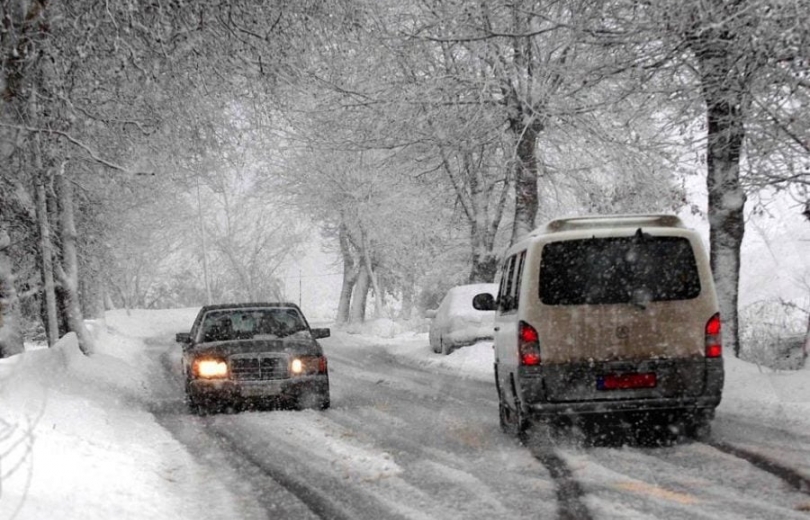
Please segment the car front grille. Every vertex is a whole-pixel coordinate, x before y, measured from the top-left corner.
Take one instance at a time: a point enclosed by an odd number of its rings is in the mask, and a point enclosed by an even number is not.
[[[230,369],[232,379],[236,380],[247,381],[270,380],[284,379],[288,377],[288,361],[287,356],[250,355],[250,356],[240,355],[230,357]]]

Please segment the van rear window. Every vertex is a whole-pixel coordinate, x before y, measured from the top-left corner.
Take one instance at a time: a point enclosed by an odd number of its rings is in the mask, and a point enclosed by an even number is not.
[[[554,242],[544,245],[540,268],[540,298],[545,305],[553,305],[638,303],[642,305],[647,302],[693,299],[700,294],[700,281],[692,246],[686,238],[643,234],[640,230],[634,236],[584,239]]]

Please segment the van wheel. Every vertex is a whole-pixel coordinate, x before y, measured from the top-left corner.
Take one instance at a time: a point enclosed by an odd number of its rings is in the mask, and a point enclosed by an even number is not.
[[[707,441],[711,435],[711,425],[710,420],[700,415],[699,415],[685,419],[685,436],[691,439],[701,442]]]
[[[515,410],[513,409],[501,399],[499,401],[499,420],[502,431],[508,435],[519,438],[521,438],[527,427],[527,422],[520,409],[519,403]]]
[[[449,345],[448,345],[443,342],[443,338],[440,337],[440,349],[442,354],[444,355],[448,355],[450,354],[452,349],[451,349]]]

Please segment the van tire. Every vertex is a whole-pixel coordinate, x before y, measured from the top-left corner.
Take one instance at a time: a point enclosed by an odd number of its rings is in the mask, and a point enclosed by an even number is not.
[[[551,419],[539,419],[527,420],[525,427],[519,438],[523,444],[533,449],[537,449],[541,450],[546,449],[556,443],[555,438],[557,434],[557,428]]]
[[[500,426],[503,432],[512,437],[521,438],[526,430],[528,424],[526,419],[520,410],[520,405],[516,401],[516,409],[512,409],[502,398],[499,401],[499,418]]]
[[[701,415],[696,416],[685,419],[685,436],[696,441],[701,442],[707,441],[711,435],[711,421]]]
[[[443,342],[443,338],[440,337],[440,348],[442,355],[448,355],[452,352],[452,348],[448,345],[447,345]]]

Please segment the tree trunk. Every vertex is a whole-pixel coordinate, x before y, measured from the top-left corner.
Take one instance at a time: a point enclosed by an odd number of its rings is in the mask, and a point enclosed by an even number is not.
[[[415,295],[415,290],[413,276],[409,274],[403,284],[401,309],[399,314],[399,318],[405,320],[410,320],[412,317]]]
[[[56,272],[64,289],[66,299],[65,303],[69,329],[77,335],[80,349],[86,355],[90,355],[95,351],[92,337],[84,324],[78,287],[78,259],[76,243],[77,234],[75,224],[72,191],[72,187],[63,170],[56,175],[60,210],[60,225],[62,249],[62,265],[56,265]]]
[[[80,288],[81,288],[82,310],[84,316],[89,319],[104,320],[104,300],[103,293],[104,291],[100,273],[98,267],[98,261],[94,257],[91,261],[92,267],[88,273],[81,277]]]
[[[369,279],[374,292],[374,306],[375,318],[381,317],[383,304],[382,299],[382,295],[376,274],[374,270],[369,249],[370,249],[366,235],[364,231],[361,231],[363,255],[363,264],[368,274]]]
[[[495,189],[494,185],[487,185],[482,176],[480,168],[471,168],[469,172],[470,184],[470,206],[472,210],[468,216],[470,227],[472,254],[471,258],[472,264],[469,279],[469,283],[492,283],[496,277],[498,256],[494,249],[496,236],[506,203],[509,185],[508,180],[504,178],[504,183],[500,191],[499,197],[494,206],[490,208],[490,200]],[[535,179],[535,199],[537,192]],[[535,213],[537,204],[535,200]]]
[[[738,358],[740,353],[738,333],[738,296],[741,247],[745,231],[744,208],[746,197],[740,181],[740,159],[745,133],[742,99],[743,94],[738,84],[734,81],[736,65],[733,61],[729,48],[732,44],[728,34],[720,33],[695,45],[695,52],[701,73],[701,87],[707,111],[707,168],[708,214],[710,229],[710,257],[717,290],[723,328],[723,342]]]
[[[24,344],[21,329],[21,315],[19,301],[15,287],[11,261],[7,254],[11,239],[5,229],[0,228],[0,358],[7,357],[24,351]]]
[[[806,329],[804,348],[804,355],[805,353],[804,359],[801,366],[806,366],[808,361],[808,356],[810,356],[810,312],[808,315],[807,331]]]
[[[350,308],[352,292],[359,274],[353,253],[352,252],[347,230],[345,224],[341,224],[339,231],[339,242],[343,264],[343,277],[336,322],[340,324],[346,323],[350,321]]]
[[[744,135],[743,125],[725,125],[715,122],[716,132],[712,132],[712,110],[710,112],[707,160],[708,165],[707,184],[709,196],[708,212],[710,227],[710,252],[712,270],[714,274],[723,326],[723,341],[739,358],[740,348],[738,337],[738,300],[741,247],[745,230],[744,213],[745,194],[739,180],[739,151]]]
[[[536,154],[537,140],[539,133],[538,125],[532,123],[523,125],[515,121],[512,125],[512,131],[517,139],[517,160],[515,164],[515,210],[511,243],[515,243],[534,229],[536,225],[536,217],[538,206],[538,168]]]
[[[46,334],[49,347],[53,345],[59,338],[59,332],[53,262],[53,246],[47,208],[47,195],[44,183],[37,183],[36,190],[37,217],[39,221],[41,263],[45,309]]]
[[[471,222],[472,265],[468,283],[490,283],[494,281],[497,271],[497,254],[493,251],[494,243],[494,234],[489,237],[486,227],[476,222]]]
[[[350,318],[350,323],[361,323],[365,321],[365,314],[367,302],[367,297],[370,286],[370,280],[367,268],[360,268],[357,281],[355,284],[351,301]]]

